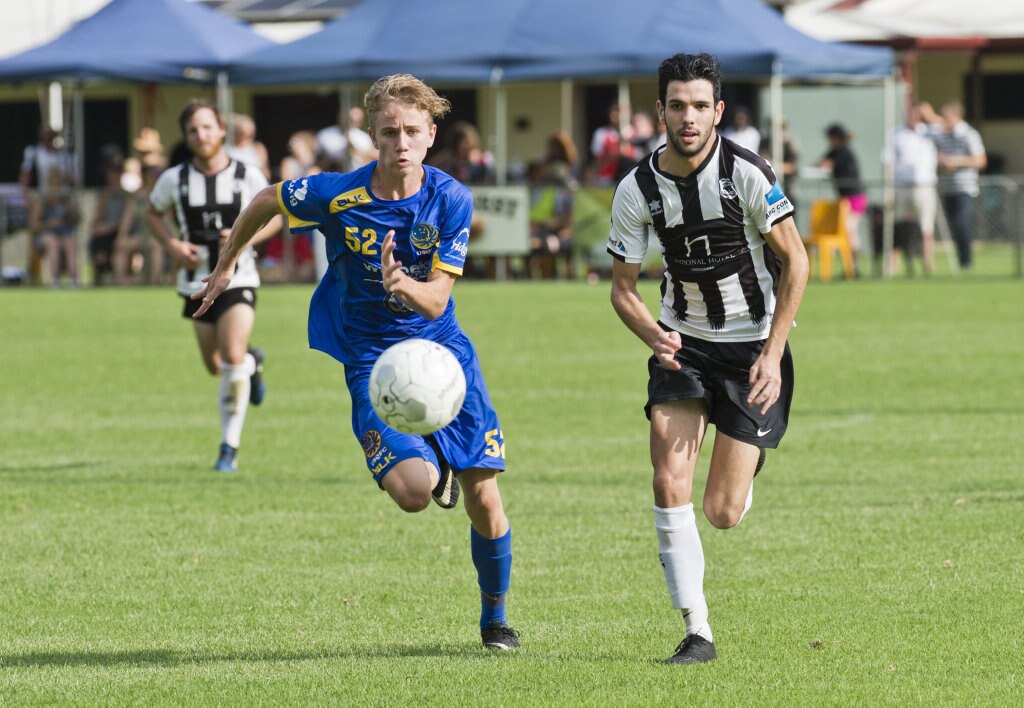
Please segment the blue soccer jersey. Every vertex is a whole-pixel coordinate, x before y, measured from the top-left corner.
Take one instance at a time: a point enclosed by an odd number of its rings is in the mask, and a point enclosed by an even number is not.
[[[381,252],[384,239],[389,230],[395,230],[395,258],[410,277],[424,282],[435,267],[461,276],[467,252],[473,201],[470,190],[438,169],[424,165],[425,182],[416,194],[401,200],[381,200],[371,194],[370,181],[376,161],[348,174],[323,173],[279,184],[278,200],[293,232],[319,228],[325,236],[329,267],[311,300],[308,328],[310,346],[350,366],[371,365],[383,350],[398,341],[418,337],[444,343],[460,335],[452,298],[441,316],[431,321],[409,309],[383,287]]]

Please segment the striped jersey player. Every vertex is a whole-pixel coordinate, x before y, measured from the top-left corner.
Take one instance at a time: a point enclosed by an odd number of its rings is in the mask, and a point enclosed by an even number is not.
[[[717,656],[703,590],[704,558],[691,497],[697,459],[708,423],[717,429],[703,501],[703,512],[713,527],[728,528],[737,524],[751,506],[753,479],[764,463],[765,449],[776,447],[786,429],[793,388],[793,367],[787,340],[807,279],[807,257],[792,217],[793,209],[770,166],[757,155],[722,137],[716,130],[723,113],[720,66],[714,56],[681,54],[666,59],[659,68],[658,114],[666,126],[667,144],[644,158],[619,182],[614,196],[608,249],[614,258],[611,302],[625,325],[651,349],[646,414],[649,419],[654,496],[654,518],[660,558],[673,607],[682,611],[687,634],[667,663],[684,664],[714,660]],[[637,288],[638,280],[647,247],[659,247],[665,264],[658,318],[652,317]]]

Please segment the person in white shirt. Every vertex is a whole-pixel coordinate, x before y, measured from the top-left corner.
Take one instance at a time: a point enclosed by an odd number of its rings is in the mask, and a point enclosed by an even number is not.
[[[937,151],[934,143],[926,134],[922,121],[920,108],[916,105],[909,108],[906,125],[897,128],[894,134],[892,159],[896,201],[896,221],[916,221],[921,228],[922,246],[922,257],[926,274],[933,273],[935,227],[938,203],[936,187],[938,179],[937,172]]]
[[[354,106],[345,111],[339,112],[338,123],[320,130],[316,135],[318,160],[322,169],[330,171],[347,172],[357,169],[377,159],[377,151],[370,136],[361,128],[366,117],[362,108]]]
[[[752,124],[750,112],[744,107],[738,107],[734,113],[732,125],[721,131],[724,137],[755,153],[759,152],[761,141],[760,131]]]

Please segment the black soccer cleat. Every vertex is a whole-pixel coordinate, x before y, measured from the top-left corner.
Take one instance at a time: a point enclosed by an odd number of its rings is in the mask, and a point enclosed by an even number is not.
[[[264,399],[266,392],[266,386],[262,378],[264,367],[264,354],[261,349],[254,347],[250,347],[248,351],[253,357],[255,361],[255,369],[250,378],[251,387],[250,392],[250,402],[254,405],[260,405]]]
[[[481,630],[481,636],[484,648],[500,651],[505,651],[514,650],[520,648],[519,633],[508,625],[500,622],[496,622]]]
[[[449,464],[443,460],[439,460],[440,464],[439,473],[440,478],[438,483],[432,491],[432,499],[436,504],[445,509],[451,509],[455,507],[460,495],[460,486]]]
[[[717,657],[717,652],[714,644],[698,634],[693,634],[686,637],[678,646],[674,655],[661,663],[668,664],[683,664],[700,663],[714,661]]]
[[[460,495],[460,486],[450,465],[445,459],[435,441],[431,438],[425,438],[435,453],[438,461],[439,480],[432,492],[433,501],[442,508],[451,509],[455,507]]]
[[[766,459],[766,448],[760,448],[758,461],[755,468],[754,477],[756,478],[759,473],[762,469],[765,463]]]

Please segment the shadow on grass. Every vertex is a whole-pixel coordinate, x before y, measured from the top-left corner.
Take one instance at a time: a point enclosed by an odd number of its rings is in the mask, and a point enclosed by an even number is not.
[[[476,645],[459,647],[437,645],[383,647],[368,653],[365,647],[353,647],[349,649],[328,649],[321,651],[257,651],[213,652],[168,650],[159,649],[127,651],[43,651],[18,654],[0,654],[0,668],[29,667],[71,667],[160,666],[179,666],[226,662],[296,662],[347,659],[367,660],[376,658],[387,659],[418,658],[426,657],[439,658],[446,657],[467,660],[485,660],[494,654]]]
[[[75,469],[96,465],[91,462],[77,461],[79,462],[56,462],[45,464],[40,464],[36,463],[19,465],[15,464],[8,464],[0,465],[0,473],[15,472],[32,472],[32,473]]]

